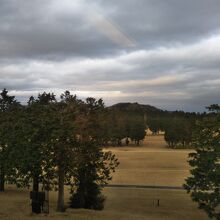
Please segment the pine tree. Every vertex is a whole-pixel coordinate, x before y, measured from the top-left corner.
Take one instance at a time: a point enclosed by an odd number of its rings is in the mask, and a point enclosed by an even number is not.
[[[16,123],[17,112],[20,106],[19,102],[16,101],[14,96],[12,96],[8,95],[8,91],[4,88],[0,94],[0,191],[4,191],[5,181],[6,176],[10,173],[12,168],[12,164],[10,160],[9,161],[11,151],[14,146],[13,144],[16,142],[16,136],[14,132],[16,124],[15,121]]]
[[[191,195],[192,199],[199,204],[199,208],[203,209],[207,213],[209,217],[213,217],[219,220],[220,218],[220,160],[220,113],[215,113],[217,114],[212,114],[197,123],[196,130],[193,139],[193,145],[197,151],[195,153],[191,153],[189,163],[192,168],[191,171],[191,176],[186,179],[186,183],[184,186]],[[210,107],[210,110],[215,110]]]

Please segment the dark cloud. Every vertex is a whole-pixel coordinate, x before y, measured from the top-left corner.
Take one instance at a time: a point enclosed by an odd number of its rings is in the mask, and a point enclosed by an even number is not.
[[[141,45],[141,47],[146,47],[172,44],[176,42],[185,43],[191,43],[209,35],[216,31],[219,31],[220,20],[220,16],[219,12],[220,8],[220,2],[217,0],[195,0],[193,1],[189,0],[183,1],[169,0],[165,1],[161,0],[156,1],[154,0],[148,0],[130,1],[124,0],[120,1],[115,0],[111,1],[99,1],[108,8],[113,8],[112,10],[111,17],[138,41]]]
[[[199,111],[204,110],[204,106],[214,103],[219,103],[220,67],[220,4],[219,0],[196,0],[192,1],[160,0],[141,0],[135,1],[123,0],[119,1],[113,0],[108,1],[100,0],[93,1],[83,0],[50,0],[46,2],[42,0],[27,1],[23,0],[0,0],[0,88],[6,87],[23,102],[29,96],[44,91],[53,91],[58,94],[67,89],[76,93],[81,97],[92,96],[103,97],[107,104],[112,104],[120,101],[131,101],[151,104],[166,109],[179,109]]]
[[[208,36],[218,31],[220,24],[220,2],[216,0],[175,1],[177,0],[159,1],[150,0],[130,1],[126,0],[120,1],[98,1],[95,5],[87,1],[69,1],[65,0],[61,2],[56,0],[51,0],[46,3],[41,0],[28,1],[20,0],[1,0],[0,5],[0,33],[1,37],[0,42],[1,47],[0,56],[3,57],[25,57],[36,56],[39,60],[42,56],[51,58],[71,56],[105,56],[120,52],[120,48],[116,45],[104,37],[92,22],[93,18],[90,10],[95,10],[121,27],[125,33],[135,39],[138,49],[146,49],[161,46],[172,45],[175,43],[188,43]]]

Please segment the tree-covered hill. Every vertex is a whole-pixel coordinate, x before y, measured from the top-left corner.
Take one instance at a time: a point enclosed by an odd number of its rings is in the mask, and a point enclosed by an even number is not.
[[[150,105],[146,105],[137,103],[138,102],[132,103],[127,102],[125,103],[118,103],[108,108],[116,109],[118,110],[131,112],[134,111],[138,113],[150,113],[155,112],[156,114],[156,112],[160,113],[164,111],[162,110]]]
[[[144,123],[145,129],[148,128],[155,134],[159,133],[161,131],[165,132],[165,139],[169,147],[176,148],[182,147],[186,148],[191,147],[192,134],[195,127],[196,121],[201,119],[206,116],[206,113],[201,113],[178,111],[170,111],[162,110],[153,106],[149,105],[144,105],[136,102],[134,103],[119,103],[107,108],[112,112],[119,118],[122,119],[122,115],[125,119],[124,125],[129,124],[130,127],[133,127],[132,123],[138,124],[138,125],[142,124],[141,129],[135,127],[131,129],[129,128],[132,133],[137,130],[137,133],[141,133],[140,131],[144,129],[143,125]],[[123,125],[118,129],[117,134],[122,133],[127,134],[130,132],[122,132]],[[126,130],[126,126],[124,126],[124,130]]]

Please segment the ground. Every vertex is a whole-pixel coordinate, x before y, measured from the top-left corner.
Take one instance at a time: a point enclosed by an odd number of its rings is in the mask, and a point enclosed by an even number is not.
[[[120,162],[120,166],[118,167],[117,171],[114,176],[112,183],[117,184],[130,184],[153,185],[182,186],[186,177],[189,176],[189,167],[187,161],[190,150],[175,150],[167,148],[167,146],[162,135],[158,136],[147,136],[140,147],[131,146],[133,147],[109,148],[106,150],[110,150],[116,154]]]
[[[50,219],[59,220],[64,219],[68,220],[72,219],[77,220],[99,220],[103,219],[108,220],[114,219],[121,220],[145,219],[150,220],[209,220],[205,213],[197,208],[196,204],[192,202],[189,196],[184,190],[150,189],[118,188],[105,188],[104,193],[107,197],[104,211],[78,210],[67,209],[66,213],[59,213],[55,212],[56,202],[56,192],[50,192],[50,209],[51,213],[47,216],[39,215],[31,215],[31,211],[29,201],[29,190],[18,190],[11,186],[7,186],[6,192],[0,194],[0,219],[7,220],[28,220],[32,219],[39,220]],[[109,148],[104,150],[112,150],[120,160],[120,164],[115,174],[111,184],[118,184],[164,186],[182,186],[184,180],[189,174],[187,160],[189,150],[176,150],[168,149],[163,139],[163,136],[147,136],[145,140],[140,147],[133,147]],[[65,190],[66,202],[68,202],[68,189]],[[157,206],[158,198],[160,201],[160,207]]]

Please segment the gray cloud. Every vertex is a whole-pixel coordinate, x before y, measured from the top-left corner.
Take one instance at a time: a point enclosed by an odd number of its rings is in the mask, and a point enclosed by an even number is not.
[[[0,0],[0,88],[7,88],[22,101],[31,95],[44,91],[53,91],[58,94],[67,89],[77,93],[81,97],[91,96],[103,97],[107,104],[112,104],[120,101],[137,101],[154,105],[165,109],[204,110],[204,106],[219,102],[220,71],[220,2],[216,0],[196,0],[192,1],[160,0],[143,0],[135,1],[123,0],[119,1],[113,0],[109,1],[97,0],[92,2],[87,0],[65,0],[61,1],[55,0],[44,1],[40,0],[27,1],[21,0]]]

